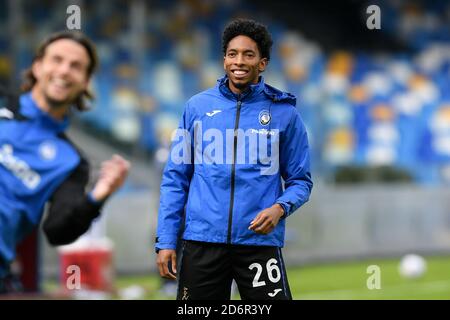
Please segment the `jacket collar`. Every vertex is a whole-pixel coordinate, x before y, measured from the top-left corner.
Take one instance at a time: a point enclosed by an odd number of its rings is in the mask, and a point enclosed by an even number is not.
[[[220,92],[226,97],[230,99],[237,100],[240,98],[240,100],[252,100],[263,92],[265,87],[264,78],[260,75],[258,83],[250,85],[248,89],[244,92],[239,95],[232,92],[229,87],[229,80],[227,75],[226,75],[218,80],[218,87]]]
[[[280,101],[288,103],[294,106],[296,105],[296,97],[290,93],[284,92],[273,87],[265,83],[263,76],[259,76],[259,82],[250,86],[240,97],[236,94],[231,91],[228,84],[229,80],[226,74],[225,76],[217,80],[217,86],[220,92],[226,97],[233,100],[238,100],[239,97],[242,100],[251,100],[263,93],[265,96],[274,102]]]
[[[44,123],[46,127],[58,133],[60,133],[66,130],[69,124],[69,120],[67,116],[61,121],[59,121],[50,116],[47,112],[41,110],[33,99],[30,92],[20,95],[20,113],[24,116],[30,119],[39,119]]]

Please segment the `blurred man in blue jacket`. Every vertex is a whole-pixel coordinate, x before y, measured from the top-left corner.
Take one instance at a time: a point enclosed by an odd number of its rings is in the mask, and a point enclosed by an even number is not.
[[[13,282],[10,266],[16,255],[16,245],[40,224],[46,203],[50,203],[48,213],[42,226],[51,245],[67,244],[74,241],[90,227],[92,221],[100,215],[100,210],[107,198],[117,190],[124,182],[129,169],[129,163],[118,155],[103,163],[99,178],[89,193],[86,189],[89,179],[89,164],[84,156],[65,134],[69,121],[69,115],[73,106],[81,111],[86,109],[84,98],[91,98],[88,88],[89,81],[97,66],[97,58],[94,45],[83,34],[74,32],[61,32],[50,35],[39,47],[31,67],[25,73],[23,88],[24,93],[19,97],[15,97],[11,93],[0,90],[1,103],[0,108],[0,294],[9,293],[18,289]]]
[[[292,299],[281,252],[284,242],[285,225],[287,217],[308,201],[312,187],[307,133],[297,109],[295,97],[265,84],[262,75],[269,62],[272,39],[266,27],[252,20],[235,20],[227,26],[223,34],[224,67],[226,74],[215,87],[195,95],[187,102],[179,128],[175,134],[170,157],[163,174],[156,243],[157,263],[161,277],[176,279],[176,245],[185,208],[185,225],[183,233],[182,257],[179,278],[178,299],[230,299],[231,282],[235,279],[242,299]]]

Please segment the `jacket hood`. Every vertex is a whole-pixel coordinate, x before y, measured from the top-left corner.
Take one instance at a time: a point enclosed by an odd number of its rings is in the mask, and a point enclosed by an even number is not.
[[[296,98],[293,94],[286,92],[284,92],[267,84],[265,84],[264,93],[271,99],[275,102],[279,101],[288,103],[294,106],[296,106]]]
[[[270,99],[274,102],[285,102],[294,106],[296,105],[296,97],[290,93],[284,92],[269,85],[265,83],[263,76],[260,76],[257,84],[250,85],[250,89],[243,93],[243,98],[250,96],[256,95],[262,92]],[[232,92],[229,88],[228,83],[228,77],[227,75],[217,80],[217,86],[220,92],[225,96],[230,97],[237,98],[237,95]]]

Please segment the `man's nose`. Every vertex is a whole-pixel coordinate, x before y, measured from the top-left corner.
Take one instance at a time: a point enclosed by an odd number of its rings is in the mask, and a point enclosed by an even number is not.
[[[62,75],[69,74],[70,72],[70,64],[68,63],[62,62],[58,65],[57,69],[58,73]]]
[[[238,65],[242,65],[244,61],[243,59],[243,55],[241,54],[237,54],[236,56],[235,63]]]

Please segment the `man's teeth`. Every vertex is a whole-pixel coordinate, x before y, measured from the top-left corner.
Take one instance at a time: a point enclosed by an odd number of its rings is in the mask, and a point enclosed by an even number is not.
[[[56,85],[60,87],[66,87],[68,86],[68,82],[64,80],[60,79],[53,79],[52,83],[53,82]]]
[[[243,75],[247,73],[247,71],[240,70],[237,70],[233,71],[234,74],[239,75]]]

